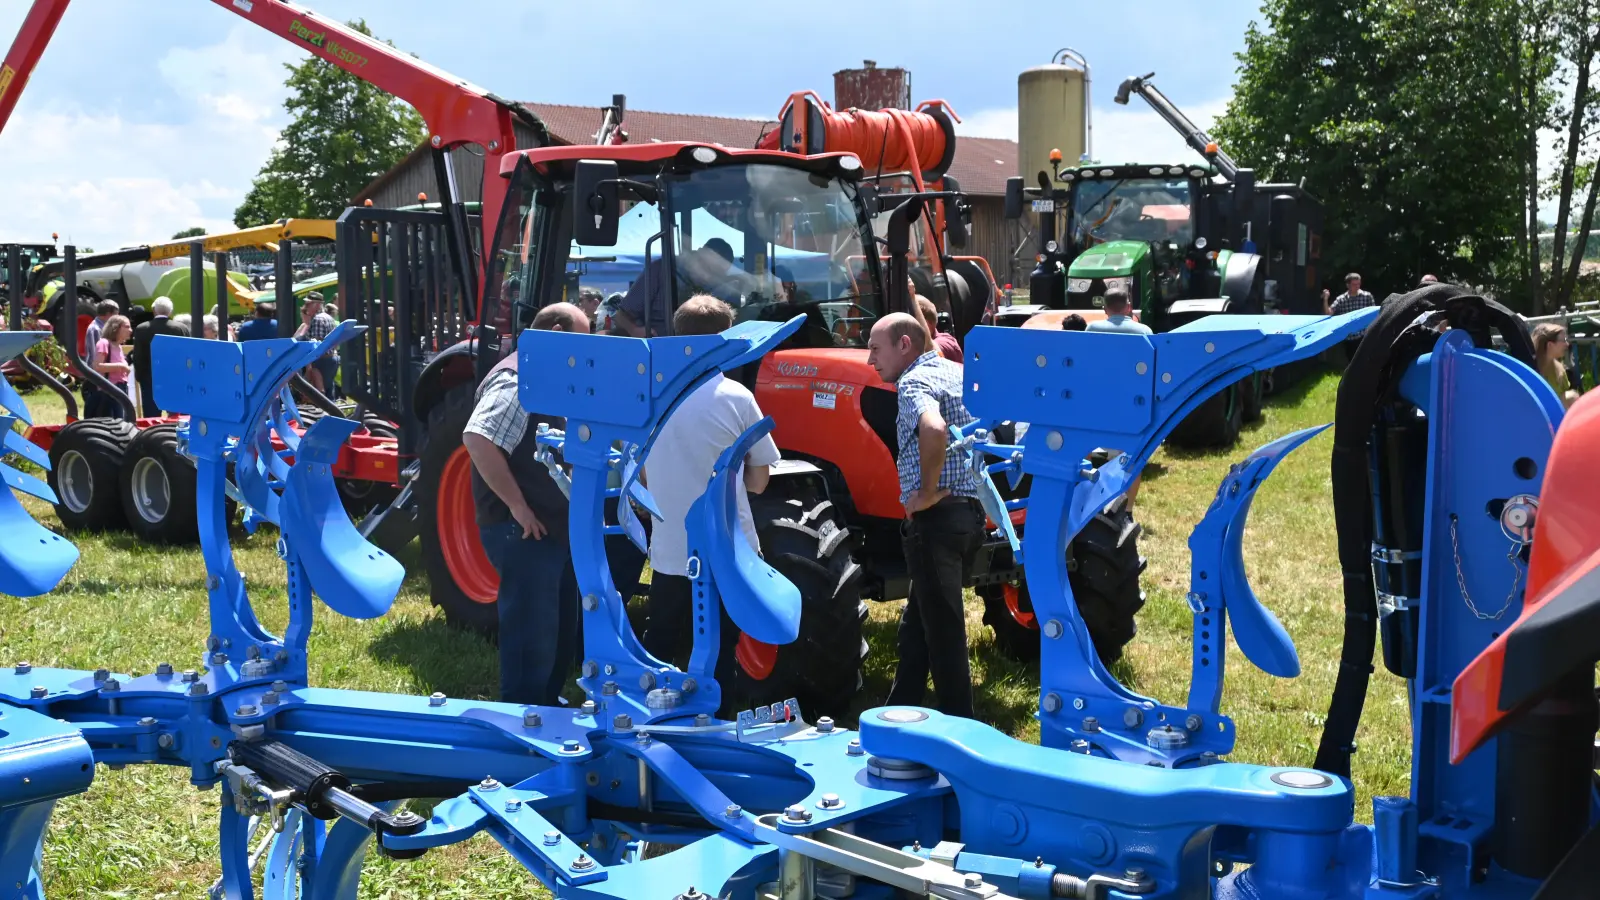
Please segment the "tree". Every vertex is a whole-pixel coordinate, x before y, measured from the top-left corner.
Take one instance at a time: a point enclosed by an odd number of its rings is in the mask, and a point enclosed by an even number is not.
[[[352,197],[379,175],[393,167],[423,140],[423,121],[410,106],[374,86],[315,56],[297,65],[287,65],[290,94],[284,105],[292,117],[233,219],[241,228],[289,217],[334,218],[350,203]],[[371,35],[364,21],[347,23],[354,30]]]
[[[1521,73],[1536,86],[1532,93],[1520,92],[1513,60],[1527,55],[1520,12],[1532,0],[1461,0],[1446,4],[1410,0],[1267,0],[1263,8],[1267,28],[1249,27],[1236,92],[1216,132],[1241,164],[1255,167],[1262,181],[1305,182],[1327,205],[1321,271],[1330,287],[1344,271],[1360,271],[1378,293],[1410,289],[1424,273],[1479,284],[1491,284],[1517,255],[1512,239],[1521,232],[1528,171],[1525,150],[1545,96],[1539,56]]]
[[[203,227],[199,226],[195,226],[179,231],[172,236],[172,240],[178,240],[186,238],[199,237],[206,235],[208,231]]]

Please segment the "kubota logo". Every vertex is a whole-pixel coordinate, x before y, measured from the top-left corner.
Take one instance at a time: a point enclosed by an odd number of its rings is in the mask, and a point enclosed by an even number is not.
[[[808,365],[784,362],[780,362],[777,366],[777,370],[779,374],[788,376],[809,377],[815,376],[819,369],[814,365]]]

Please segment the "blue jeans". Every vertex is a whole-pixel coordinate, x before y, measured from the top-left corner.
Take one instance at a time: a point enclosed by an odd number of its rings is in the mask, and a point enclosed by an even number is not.
[[[556,705],[567,678],[581,651],[581,623],[578,590],[569,541],[553,538],[523,539],[521,526],[513,522],[480,527],[480,537],[488,558],[500,574],[498,602],[501,701],[529,705]]]

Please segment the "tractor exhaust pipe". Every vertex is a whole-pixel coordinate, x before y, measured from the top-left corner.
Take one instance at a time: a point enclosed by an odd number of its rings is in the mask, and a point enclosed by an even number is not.
[[[1239,166],[1218,147],[1208,134],[1197,126],[1173,104],[1149,80],[1156,74],[1152,72],[1146,75],[1127,78],[1120,84],[1114,99],[1118,105],[1128,105],[1131,94],[1137,93],[1170,125],[1183,136],[1188,146],[1212,162],[1227,181],[1235,182]]]

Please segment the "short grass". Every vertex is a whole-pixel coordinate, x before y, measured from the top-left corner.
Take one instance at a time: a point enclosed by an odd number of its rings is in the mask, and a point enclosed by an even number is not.
[[[1246,541],[1247,562],[1256,592],[1283,619],[1298,645],[1304,673],[1292,682],[1273,679],[1254,670],[1234,648],[1225,710],[1238,724],[1237,760],[1306,765],[1312,758],[1337,668],[1342,621],[1327,459],[1332,437],[1323,434],[1285,461],[1258,496]],[[124,535],[78,537],[83,559],[54,594],[29,600],[0,597],[0,662],[24,659],[43,665],[148,673],[160,661],[196,666],[206,613],[199,551],[142,546]],[[216,792],[196,793],[179,770],[137,767],[115,772],[101,768],[91,791],[58,803],[44,853],[48,891],[56,897],[197,897],[217,877]],[[1134,688],[1168,702],[1182,704],[1189,672],[1190,618],[1183,600],[1188,581],[1187,536],[1209,503],[1226,467],[1253,447],[1293,430],[1331,420],[1337,378],[1328,374],[1269,402],[1264,421],[1250,427],[1240,448],[1228,453],[1194,455],[1163,451],[1154,458],[1139,497],[1149,599],[1127,662],[1117,670]],[[498,678],[493,648],[482,639],[450,630],[428,602],[425,576],[413,575],[389,616],[368,623],[342,619],[323,609],[312,638],[313,683],[355,689],[492,698]],[[532,880],[490,841],[482,837],[405,864],[372,859],[361,886],[362,898],[512,898],[539,895]],[[1355,763],[1359,816],[1370,817],[1370,795],[1407,792],[1409,732],[1403,684],[1381,670],[1374,676]],[[1037,674],[998,655],[975,602],[968,604],[974,679],[979,715],[1022,740],[1037,741]],[[283,624],[285,604],[281,568],[268,538],[237,538],[237,555],[261,615],[271,627]],[[858,710],[882,701],[892,676],[894,637],[900,604],[875,606],[868,629],[872,652]],[[60,421],[64,412],[54,397],[37,391],[28,397],[38,421]],[[29,507],[42,522],[59,528],[49,506],[29,500]],[[403,560],[412,573],[422,569],[415,556]]]

